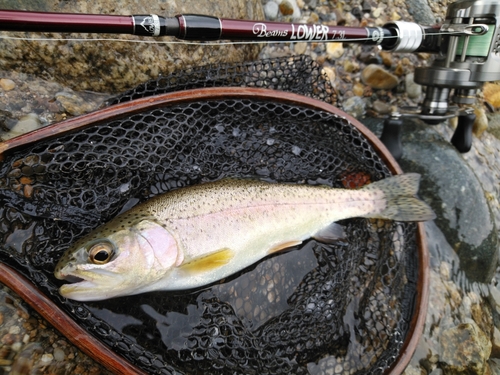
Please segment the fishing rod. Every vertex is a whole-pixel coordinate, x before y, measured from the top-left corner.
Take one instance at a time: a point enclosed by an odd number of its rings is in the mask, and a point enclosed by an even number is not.
[[[351,27],[217,18],[212,16],[191,14],[163,17],[155,14],[143,15],[111,15],[38,12],[11,10],[0,10],[0,30],[29,32],[90,33],[128,34],[153,37],[170,36],[183,40],[197,40],[202,41],[225,40],[272,42],[331,42],[358,43],[377,46],[386,51],[402,53],[432,53],[437,55],[432,66],[415,68],[415,82],[426,87],[424,101],[417,107],[403,108],[393,113],[386,119],[381,139],[396,158],[402,156],[401,135],[403,117],[417,117],[429,124],[436,124],[446,119],[458,116],[458,126],[450,142],[461,152],[469,151],[472,144],[472,126],[476,117],[470,107],[476,100],[476,94],[484,82],[500,80],[500,41],[499,28],[500,2],[493,0],[459,0],[448,7],[445,22],[440,26],[423,26],[413,22],[393,21],[381,27]]]
[[[184,40],[231,40],[291,42],[295,41],[352,42],[375,45],[379,45],[386,50],[402,52],[437,52],[436,39],[430,36],[440,33],[438,28],[422,27],[414,23],[406,22],[394,22],[381,27],[352,27],[316,25],[218,18],[213,16],[189,14],[172,17],[163,17],[155,14],[122,16],[116,15],[81,14],[37,12],[8,10],[0,10],[0,29],[5,31],[83,33],[100,33],[127,34],[152,37],[171,36]]]

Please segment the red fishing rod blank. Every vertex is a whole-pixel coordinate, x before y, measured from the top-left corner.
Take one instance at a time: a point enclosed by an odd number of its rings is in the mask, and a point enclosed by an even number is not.
[[[222,39],[250,41],[291,41],[352,42],[366,44],[379,45],[386,50],[402,52],[436,52],[429,48],[437,29],[433,28],[425,28],[410,22],[393,22],[382,27],[348,27],[245,20],[227,19],[203,15],[178,15],[174,17],[164,17],[153,14],[124,16],[118,15],[79,14],[39,12],[8,10],[0,10],[0,30],[8,31],[77,33],[103,33],[130,34],[144,36],[171,36],[186,40],[218,40]]]

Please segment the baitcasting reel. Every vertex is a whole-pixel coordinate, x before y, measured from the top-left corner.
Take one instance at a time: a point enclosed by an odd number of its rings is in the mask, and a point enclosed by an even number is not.
[[[381,139],[397,160],[402,155],[401,136],[401,126],[405,117],[416,117],[431,125],[458,116],[458,125],[450,142],[461,152],[468,152],[472,144],[472,127],[476,117],[470,105],[475,103],[477,90],[481,88],[484,82],[500,80],[500,35],[499,28],[500,2],[492,0],[459,0],[449,6],[445,22],[440,28],[424,29],[413,23],[394,23],[401,33],[410,35],[417,40],[414,45],[419,47],[415,49],[407,48],[403,52],[420,52],[423,48],[427,52],[437,53],[437,57],[431,66],[415,69],[415,82],[426,87],[425,98],[419,108],[402,108],[400,112],[393,113],[385,122]],[[396,46],[393,50],[402,51]]]

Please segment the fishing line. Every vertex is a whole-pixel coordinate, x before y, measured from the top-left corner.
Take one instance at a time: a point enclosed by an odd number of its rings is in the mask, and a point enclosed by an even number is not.
[[[194,45],[211,46],[224,45],[257,44],[286,43],[291,43],[304,42],[308,43],[319,42],[357,42],[371,40],[370,38],[346,39],[340,39],[332,41],[302,40],[296,42],[292,41],[271,41],[267,40],[257,41],[239,41],[217,42],[190,41],[178,40],[169,41],[147,40],[113,38],[48,38],[36,37],[34,38],[22,37],[0,36],[0,40],[3,39],[22,40],[29,41],[69,41],[92,42],[98,41],[123,42],[157,44],[173,44]],[[397,38],[397,36],[392,37],[385,37],[388,38]]]
[[[119,38],[60,38],[38,37],[26,37],[8,36],[2,35],[0,39],[31,41],[62,41],[85,42],[121,42],[136,43],[159,44],[178,44],[185,45],[208,46],[235,45],[264,44],[303,43],[301,42],[310,43],[328,43],[335,42],[339,43],[362,42],[372,40],[369,38],[359,38],[341,39],[325,41],[311,40],[289,41],[268,41],[270,40],[254,41],[250,40],[246,41],[229,41],[225,42],[217,41],[197,41],[175,40],[162,41],[156,40],[129,39]],[[439,32],[432,35],[463,35],[459,33],[445,32]],[[388,36],[383,39],[396,39],[400,36]]]

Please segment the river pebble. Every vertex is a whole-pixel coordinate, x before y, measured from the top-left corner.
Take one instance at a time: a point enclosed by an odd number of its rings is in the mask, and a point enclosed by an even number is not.
[[[6,140],[10,139],[37,129],[41,127],[41,123],[40,119],[36,113],[31,113],[20,118],[10,131],[4,133],[0,133],[1,139]]]
[[[2,79],[4,78],[0,79],[0,88],[1,88],[5,91],[9,91],[14,89],[16,86],[15,82],[13,80],[9,79]]]
[[[43,354],[40,360],[40,361],[42,365],[46,365],[50,364],[53,360],[54,358],[52,354],[45,353],[47,354]]]
[[[280,12],[279,5],[274,1],[268,1],[264,6],[264,11],[266,18],[267,19],[272,20],[276,20],[278,16],[279,10]]]
[[[90,103],[77,93],[70,90],[55,93],[55,98],[62,107],[66,113],[72,116],[78,116],[92,111],[95,107],[94,103]]]
[[[356,118],[360,118],[363,117],[366,112],[366,102],[361,98],[357,96],[353,96],[344,101],[343,106],[343,110],[349,114]]]
[[[327,55],[330,60],[335,60],[339,58],[344,54],[344,50],[343,45],[342,43],[330,42],[331,43],[327,43],[326,51]]]
[[[405,76],[405,80],[406,92],[409,98],[414,99],[420,99],[422,95],[422,86],[414,82],[414,73],[410,73]]]
[[[442,333],[441,340],[443,351],[441,358],[443,372],[445,375],[466,374],[484,374],[487,366],[487,361],[491,352],[491,343],[486,335],[480,329],[475,322],[471,321],[446,330]]]
[[[388,72],[378,65],[371,64],[363,69],[361,76],[363,83],[375,89],[379,89],[390,90],[394,88],[398,85],[398,79],[395,75]]]
[[[58,347],[54,349],[54,351],[53,356],[55,360],[60,362],[65,360],[65,354],[64,350]]]
[[[276,0],[279,5],[279,9],[281,14],[285,16],[289,16],[294,20],[298,20],[301,16],[301,11],[298,5],[296,0]]]
[[[476,116],[476,118],[473,125],[473,134],[477,137],[481,137],[481,136],[488,127],[488,118],[484,107],[479,105],[476,105],[472,108],[474,109],[474,113]]]
[[[111,375],[111,373],[93,361],[74,347],[22,300],[8,288],[0,285],[0,374],[70,374],[92,374]],[[67,357],[65,353],[71,353]]]

